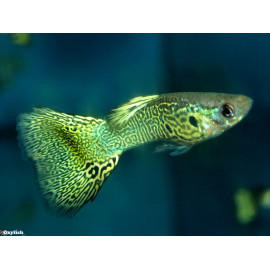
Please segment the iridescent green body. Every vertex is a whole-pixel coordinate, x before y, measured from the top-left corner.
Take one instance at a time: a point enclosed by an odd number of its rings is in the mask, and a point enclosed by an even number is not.
[[[159,140],[174,142],[183,145],[193,145],[204,139],[203,133],[199,129],[198,123],[204,114],[211,114],[212,112],[201,107],[200,104],[191,104],[185,100],[179,99],[176,94],[164,94],[166,95],[153,96],[144,107],[135,112],[129,119],[122,123],[117,122],[118,118],[113,113],[111,116],[111,121],[108,122],[111,129],[116,131],[122,139],[122,149],[125,150],[138,145],[149,142]],[[190,122],[189,117],[196,118],[195,122]],[[125,111],[126,115],[128,115],[129,111]]]
[[[91,117],[74,116],[44,108],[35,108],[31,114],[22,114],[18,121],[18,129],[22,146],[29,158],[34,161],[37,173],[38,185],[48,207],[62,215],[74,215],[85,204],[90,200],[94,200],[100,188],[117,164],[122,152],[136,146],[153,141],[162,141],[166,143],[157,149],[158,151],[169,150],[175,150],[174,155],[184,152],[195,144],[217,136],[240,121],[248,112],[252,104],[252,100],[246,96],[215,93],[186,93],[166,94],[135,98],[113,111],[106,120],[98,119]]]

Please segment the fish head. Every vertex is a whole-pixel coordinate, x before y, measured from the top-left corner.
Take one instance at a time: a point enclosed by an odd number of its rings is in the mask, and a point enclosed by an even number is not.
[[[223,133],[224,131],[229,129],[238,123],[247,115],[250,110],[252,106],[253,100],[245,95],[221,94],[213,93],[213,95],[209,94],[208,97],[208,101],[202,101],[202,115],[200,123],[200,131],[203,135],[205,139],[213,138]]]

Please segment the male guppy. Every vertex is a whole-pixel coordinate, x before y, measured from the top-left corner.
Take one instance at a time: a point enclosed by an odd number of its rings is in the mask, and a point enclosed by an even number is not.
[[[27,155],[35,164],[38,185],[47,206],[59,214],[72,216],[76,214],[80,208],[90,200],[93,201],[105,180],[111,173],[117,164],[120,156],[124,151],[136,146],[153,141],[164,141],[163,145],[157,148],[157,151],[173,150],[172,156],[185,152],[194,145],[219,135],[239,122],[248,112],[252,105],[252,100],[248,97],[241,95],[214,93],[206,93],[186,92],[137,97],[113,110],[106,120],[67,114],[59,112],[46,108],[34,108],[32,113],[20,115],[17,126],[21,144]]]

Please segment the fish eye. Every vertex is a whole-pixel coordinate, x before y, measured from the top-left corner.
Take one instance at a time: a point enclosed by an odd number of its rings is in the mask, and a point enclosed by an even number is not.
[[[233,116],[234,114],[234,107],[230,104],[224,104],[223,106],[222,104],[221,111],[221,112],[223,116],[228,118]]]

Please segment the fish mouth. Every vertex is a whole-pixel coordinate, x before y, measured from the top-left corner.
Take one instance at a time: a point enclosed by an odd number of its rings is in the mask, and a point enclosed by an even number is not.
[[[229,102],[228,103],[233,105],[237,110],[236,115],[230,119],[226,119],[220,112],[216,117],[212,118],[206,118],[204,122],[201,127],[202,131],[207,137],[211,138],[215,137],[219,135],[226,130],[230,129],[233,126],[241,121],[249,112],[252,106],[253,102],[253,100],[247,96],[243,95],[236,95],[230,100],[226,100],[225,103]]]
[[[253,100],[249,97],[248,96],[240,95],[238,99],[239,103],[240,105],[241,103],[241,108],[243,117],[247,115],[251,108],[253,104]]]

